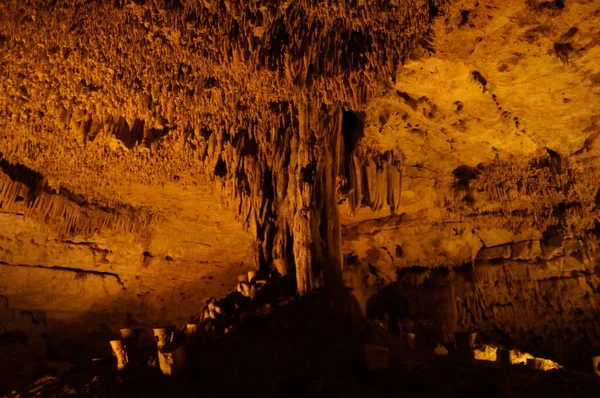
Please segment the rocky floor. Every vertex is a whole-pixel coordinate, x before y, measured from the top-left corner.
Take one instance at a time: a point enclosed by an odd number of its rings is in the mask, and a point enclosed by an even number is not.
[[[227,334],[204,334],[185,374],[175,377],[163,376],[158,369],[149,366],[117,373],[115,361],[110,359],[88,363],[74,368],[60,377],[46,376],[19,393],[13,392],[10,397],[40,396],[45,397],[80,396],[99,397],[140,396],[221,396],[232,394],[271,396],[304,396],[308,393],[326,394],[330,396],[421,396],[468,397],[472,396],[501,397],[591,397],[600,395],[600,378],[587,374],[563,370],[543,372],[519,366],[505,367],[492,363],[462,361],[451,355],[441,357],[426,355],[412,350],[391,338],[380,334],[370,325],[352,314],[341,300],[323,295],[309,295],[282,306],[274,306],[267,317],[243,322]],[[362,343],[368,340],[387,344],[390,348],[390,366],[387,370],[369,371],[362,360]]]

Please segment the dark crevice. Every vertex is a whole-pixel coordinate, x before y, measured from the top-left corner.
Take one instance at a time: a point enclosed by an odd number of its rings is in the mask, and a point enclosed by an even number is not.
[[[57,266],[30,265],[22,264],[13,264],[2,261],[0,261],[0,265],[13,267],[17,267],[32,268],[53,270],[62,271],[72,272],[81,275],[89,274],[104,277],[114,277],[124,290],[126,289],[124,284],[117,273],[105,272],[89,270],[83,270],[85,269]]]
[[[483,86],[484,92],[487,87],[487,79],[485,79],[481,73],[477,71],[473,71],[471,74],[474,81],[475,81],[480,84],[481,84],[482,88]]]
[[[312,184],[315,176],[316,168],[316,164],[314,163],[310,163],[304,167],[301,168],[302,181],[308,184]]]
[[[131,128],[124,117],[120,117],[116,124],[114,133],[115,137],[121,141],[128,149],[135,148],[136,144],[140,143],[143,137],[143,130],[144,122],[139,119],[135,121],[133,126]]]
[[[343,110],[342,117],[342,128],[341,130],[344,147],[344,155],[343,174],[346,176],[345,183],[341,188],[342,193],[347,193],[354,188],[352,185],[352,178],[348,177],[352,175],[352,168],[354,167],[352,163],[353,154],[356,150],[357,146],[364,136],[364,121],[366,117],[366,114],[361,112],[357,113],[350,110]]]
[[[223,160],[221,156],[220,155],[215,166],[214,171],[214,175],[220,178],[226,177],[227,173],[227,166],[224,160]]]
[[[469,19],[469,16],[471,12],[470,10],[462,10],[460,14],[461,14],[461,18],[459,23],[458,26],[461,27],[467,24]]]
[[[143,140],[145,146],[147,147],[151,147],[151,144],[158,141],[164,137],[169,133],[170,129],[171,128],[165,127],[161,128],[163,129],[148,129],[148,130]]]
[[[563,170],[563,163],[561,155],[559,153],[552,150],[548,148],[546,148],[546,150],[548,154],[550,159],[549,164],[550,169],[554,175],[558,175],[562,174]]]
[[[342,134],[346,153],[350,153],[354,151],[358,143],[364,136],[364,120],[366,116],[364,113],[359,113],[349,110],[348,111],[344,110],[342,118]]]
[[[452,173],[455,179],[455,187],[468,188],[469,184],[469,181],[473,180],[477,178],[479,174],[479,172],[476,168],[465,165],[461,165],[454,169]]]
[[[395,250],[395,256],[400,258],[403,257],[403,250],[402,246],[398,245],[396,245]]]
[[[21,164],[17,163],[14,164],[9,162],[2,158],[2,154],[0,152],[0,168],[11,180],[16,181],[22,183],[26,185],[33,190],[37,189],[41,186],[44,179],[41,174]]]
[[[411,97],[407,92],[402,92],[404,91],[397,90],[396,93],[399,97],[403,99],[406,104],[410,106],[413,110],[417,110],[418,104],[417,100]]]

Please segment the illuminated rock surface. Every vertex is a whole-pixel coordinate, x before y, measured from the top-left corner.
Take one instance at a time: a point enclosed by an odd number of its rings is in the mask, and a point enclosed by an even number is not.
[[[330,1],[115,1],[110,2],[10,0],[0,2],[0,336],[3,374],[18,375],[49,356],[66,360],[105,352],[111,332],[119,328],[184,323],[208,297],[220,297],[235,288],[238,275],[257,268],[264,272],[276,267],[289,269],[301,294],[324,286],[334,289],[351,279],[355,297],[366,304],[366,313],[408,333],[426,330],[440,342],[452,341],[454,333],[477,330],[487,341],[551,359],[567,367],[585,368],[600,349],[600,163],[600,4],[594,0]],[[29,365],[16,365],[24,357]]]

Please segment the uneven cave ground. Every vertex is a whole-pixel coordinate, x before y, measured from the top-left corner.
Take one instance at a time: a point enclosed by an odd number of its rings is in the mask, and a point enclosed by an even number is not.
[[[365,318],[354,313],[344,297],[318,290],[280,306],[275,306],[266,318],[255,319],[227,334],[203,335],[185,372],[177,376],[164,376],[159,369],[143,365],[139,368],[116,372],[116,359],[82,363],[60,377],[44,376],[21,392],[12,391],[11,397],[59,397],[72,396],[95,397],[156,396],[230,396],[235,393],[250,396],[305,396],[309,394],[350,397],[425,396],[464,397],[591,397],[600,395],[600,379],[587,373],[564,370],[538,371],[522,366],[508,366],[493,362],[464,360],[451,353],[447,356],[435,356],[431,350],[412,349]],[[390,346],[390,362],[388,369],[375,371],[366,369],[361,348],[366,340]]]

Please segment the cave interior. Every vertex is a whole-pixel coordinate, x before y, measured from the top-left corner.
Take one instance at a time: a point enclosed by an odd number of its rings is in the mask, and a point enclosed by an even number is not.
[[[340,396],[408,396],[587,397],[600,395],[600,136],[600,2],[596,0],[4,0],[0,2],[0,396],[221,396],[232,393],[290,396],[317,392]]]

